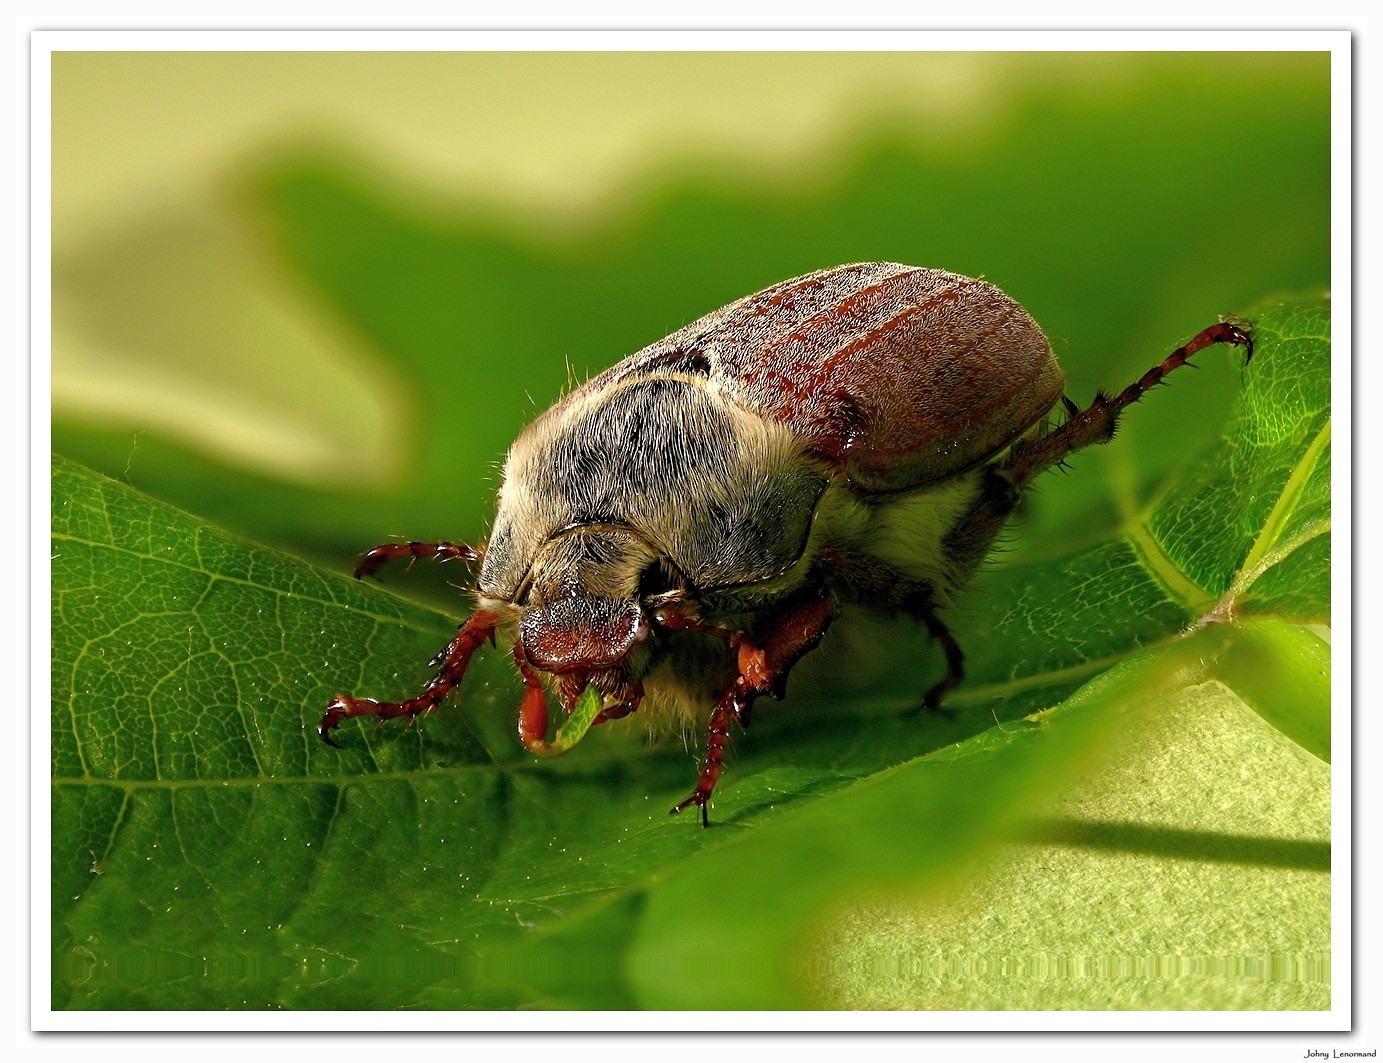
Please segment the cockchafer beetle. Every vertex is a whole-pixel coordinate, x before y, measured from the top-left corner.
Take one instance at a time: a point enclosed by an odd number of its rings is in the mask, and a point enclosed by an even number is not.
[[[845,602],[918,619],[943,648],[948,671],[921,699],[931,709],[963,677],[961,648],[939,616],[985,557],[1031,479],[1090,444],[1109,441],[1122,411],[1205,346],[1226,342],[1253,351],[1250,336],[1234,323],[1212,324],[1113,398],[1101,393],[1083,410],[1063,395],[1064,376],[1043,333],[1021,305],[990,283],[935,269],[874,262],[846,265],[790,279],[721,308],[634,354],[568,394],[524,429],[507,455],[492,534],[484,546],[415,542],[380,545],[365,553],[355,573],[360,578],[394,558],[460,559],[479,568],[476,609],[438,658],[439,670],[421,693],[399,703],[337,695],[318,726],[324,740],[349,716],[414,717],[433,711],[461,681],[474,652],[501,629],[517,631],[512,650],[525,689],[518,712],[519,738],[534,752],[548,752],[548,691],[570,713],[589,685],[603,699],[596,724],[633,712],[708,719],[705,757],[694,791],[671,811],[698,805],[704,826],[732,723],[745,728],[758,696],[781,697],[793,664],[816,646]],[[1047,418],[1060,402],[1068,416],[1055,428]]]

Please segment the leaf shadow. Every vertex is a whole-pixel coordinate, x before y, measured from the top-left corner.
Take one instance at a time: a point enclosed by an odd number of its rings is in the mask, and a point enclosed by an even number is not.
[[[1254,836],[1220,831],[1194,830],[1125,821],[1104,822],[1063,817],[1029,819],[1015,830],[1015,840],[1028,844],[1053,845],[1138,854],[1163,858],[1323,872],[1331,871],[1331,846],[1329,841]]]

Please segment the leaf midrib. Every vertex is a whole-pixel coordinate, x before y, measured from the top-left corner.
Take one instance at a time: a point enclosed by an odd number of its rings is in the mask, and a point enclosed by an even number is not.
[[[1282,543],[1281,537],[1292,516],[1324,449],[1330,442],[1332,419],[1328,417],[1293,467],[1273,507],[1248,552],[1235,570],[1225,595],[1218,599],[1199,585],[1165,552],[1148,525],[1148,512],[1127,524],[1126,533],[1144,568],[1193,616],[1203,618],[1233,605],[1257,579],[1317,536],[1329,531],[1329,518],[1313,525]]]
[[[438,627],[423,624],[402,615],[379,613],[340,601],[332,597],[309,594],[302,588],[284,588],[242,577],[231,575],[115,543],[95,540],[56,531],[51,536],[54,541],[63,541],[102,550],[107,550],[175,568],[201,576],[212,582],[222,582],[297,601],[308,601],[328,608],[343,609],[377,622],[395,625],[420,633],[433,634]],[[246,543],[247,556],[267,556],[260,547]],[[407,599],[395,596],[399,602],[412,608],[427,609]],[[440,624],[450,623],[441,613],[435,613]],[[200,534],[201,528],[193,525],[193,534]]]
[[[1281,540],[1282,534],[1295,509],[1295,505],[1314,471],[1322,450],[1330,443],[1332,419],[1328,417],[1294,467],[1264,525],[1236,575],[1250,571],[1258,565]]]

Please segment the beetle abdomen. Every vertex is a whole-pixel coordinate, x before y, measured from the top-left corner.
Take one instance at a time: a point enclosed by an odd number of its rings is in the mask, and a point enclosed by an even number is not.
[[[895,490],[938,481],[977,464],[1012,442],[1046,414],[1060,398],[1065,379],[1041,330],[1021,306],[992,284],[943,271],[888,263],[860,263],[790,279],[712,313],[621,363],[610,375],[685,358],[697,359],[718,388],[752,411],[787,426],[808,450],[864,490]]]

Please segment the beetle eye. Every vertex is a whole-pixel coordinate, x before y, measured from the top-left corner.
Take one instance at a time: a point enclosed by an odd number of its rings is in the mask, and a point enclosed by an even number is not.
[[[673,566],[661,559],[649,563],[640,574],[638,593],[640,598],[653,597],[683,588],[683,582]]]

